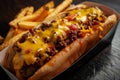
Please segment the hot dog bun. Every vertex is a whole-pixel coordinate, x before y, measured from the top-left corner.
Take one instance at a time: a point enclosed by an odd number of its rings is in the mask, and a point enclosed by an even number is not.
[[[68,68],[71,64],[74,64],[72,63],[76,60],[88,50],[96,44],[99,40],[99,33],[101,33],[100,31],[96,31],[95,34],[89,35],[89,34],[84,37],[85,38],[79,39],[75,41],[70,45],[68,46],[60,52],[58,53],[60,54],[56,55],[47,63],[41,68],[31,77],[30,76],[29,80],[40,80],[38,79],[44,80],[48,80],[52,78],[52,77]],[[116,21],[116,17],[117,16],[113,15],[109,17],[108,18],[104,24],[104,31],[102,31],[102,35],[105,35],[112,27],[110,26],[113,26]],[[40,75],[41,74],[43,75]]]

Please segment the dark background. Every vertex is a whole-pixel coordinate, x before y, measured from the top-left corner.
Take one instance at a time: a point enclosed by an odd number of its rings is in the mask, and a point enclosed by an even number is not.
[[[117,29],[115,33],[115,36],[113,37],[113,41],[105,48],[101,51],[100,52],[96,52],[96,55],[90,57],[86,59],[87,58],[83,58],[82,63],[82,65],[78,65],[75,67],[73,67],[77,69],[72,69],[75,71],[70,71],[64,75],[61,75],[54,79],[55,80],[88,80],[120,80],[120,23],[118,23],[118,25]],[[22,8],[26,6],[31,6],[32,4],[35,8],[36,9],[41,6],[45,4],[45,3],[49,1],[50,0],[1,0],[0,5],[0,36],[1,34],[4,38],[5,37],[7,32],[9,29],[9,27],[8,22],[11,21],[20,10]],[[114,9],[120,13],[120,0],[89,0],[87,1],[92,1],[101,3],[106,5]],[[0,70],[0,79],[6,78],[4,80],[10,79],[6,76],[5,78],[3,71],[4,70]],[[73,0],[73,4],[74,3],[76,4],[84,1],[86,0]],[[62,0],[55,0],[57,6]]]

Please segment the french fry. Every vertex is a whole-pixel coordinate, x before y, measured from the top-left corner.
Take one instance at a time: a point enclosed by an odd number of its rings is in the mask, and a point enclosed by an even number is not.
[[[15,36],[9,40],[5,42],[1,45],[0,46],[0,51],[9,45],[12,44],[18,40],[21,36],[27,32],[26,30],[25,32],[23,32]]]
[[[8,41],[13,37],[19,34],[20,33],[26,31],[21,29],[16,28],[16,29],[12,27],[11,27],[6,37],[5,38],[4,42],[7,42]]]
[[[58,13],[62,11],[69,6],[72,2],[72,0],[64,0],[62,3],[55,8],[54,12],[53,12],[49,15],[48,15],[46,19],[50,18],[58,14]]]
[[[15,29],[11,27],[8,33],[7,34],[6,38],[5,38],[4,42],[8,41],[9,39],[13,37],[14,33],[14,31]]]
[[[54,7],[54,3],[55,2],[51,1],[41,7],[36,11],[35,10],[34,15],[36,15],[40,13],[41,13],[41,8],[45,8],[50,9]]]
[[[51,1],[45,5],[41,7],[35,12],[31,15],[26,16],[18,19],[16,19],[10,22],[9,25],[14,27],[17,28],[18,27],[17,24],[18,22],[23,21],[33,21],[40,17],[41,16],[43,15],[41,15],[43,11],[44,12],[45,10],[49,10],[50,7],[51,9],[54,5],[53,6],[53,1]]]
[[[18,23],[18,28],[25,29],[30,29],[38,25],[39,24],[41,23],[39,22],[34,22],[26,21],[22,21]]]
[[[0,38],[0,44],[3,43],[4,39],[1,35]]]
[[[54,12],[55,8],[51,8],[50,10],[49,8],[49,14],[52,14],[50,13]]]
[[[30,7],[29,8],[25,16],[28,15],[32,15],[34,11],[34,7],[32,6]]]
[[[41,22],[48,16],[49,12],[49,10],[44,9],[41,14],[38,18],[35,18],[37,19],[33,21]]]
[[[22,9],[21,8],[21,12],[15,17],[18,19],[24,17],[24,16],[33,14],[34,8],[33,6],[29,6],[31,7],[26,7]]]
[[[16,28],[14,32],[14,35],[12,36],[15,36],[21,33],[27,31],[19,28]]]

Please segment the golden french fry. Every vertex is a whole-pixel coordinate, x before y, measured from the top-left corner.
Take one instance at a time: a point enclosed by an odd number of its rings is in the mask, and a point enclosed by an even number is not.
[[[34,11],[34,7],[33,6],[29,7],[29,8],[25,16],[33,14]]]
[[[0,38],[0,44],[3,43],[4,39],[1,35]]]
[[[55,5],[53,1],[49,1],[51,2],[48,2],[45,6],[49,8],[50,9],[54,7],[55,7]]]
[[[3,39],[4,39],[0,34],[0,40]]]
[[[49,2],[38,9],[38,10],[34,12],[34,15],[39,15],[37,14],[41,13],[41,8],[48,10],[54,7],[54,3],[55,2],[51,1]]]
[[[15,43],[21,36],[27,32],[28,31],[25,31],[15,36],[9,40],[5,42],[1,45],[0,46],[0,51],[9,45]]]
[[[12,36],[15,36],[25,31],[27,31],[19,28],[16,28],[14,32],[14,35]]]
[[[41,14],[38,18],[35,18],[37,19],[33,21],[41,22],[48,16],[49,12],[49,10],[44,9]]]
[[[50,13],[54,12],[55,8],[51,8],[50,10],[49,8],[49,14],[52,14]]]
[[[16,29],[12,27],[11,27],[8,33],[7,32],[7,36],[5,38],[4,42],[6,42],[12,38],[13,37],[20,33],[26,31],[21,29],[16,28]]]
[[[34,15],[29,15],[22,18],[18,19],[16,19],[14,20],[9,23],[9,25],[15,28],[19,27],[18,26],[18,24],[17,26],[18,22],[28,20],[28,21],[33,20],[33,18],[36,16]]]
[[[12,26],[7,34],[7,36],[5,38],[4,42],[8,41],[9,39],[13,37],[15,29],[14,29]]]
[[[26,7],[20,10],[22,11],[16,16],[17,19],[23,17],[27,15],[29,15],[33,14],[34,8],[33,6],[29,6],[31,7]]]
[[[22,21],[18,23],[18,27],[22,29],[30,29],[38,25],[39,24],[41,23],[39,22],[34,22],[26,21]]]
[[[72,2],[72,0],[64,0],[62,3],[55,8],[54,12],[53,12],[49,15],[48,15],[46,19],[50,18],[58,14],[58,13],[62,11],[69,6]]]
[[[52,8],[54,5],[53,6],[53,1],[51,1],[45,5],[41,7],[35,12],[31,15],[26,16],[18,19],[16,19],[10,22],[9,25],[14,27],[17,28],[18,27],[17,24],[18,22],[23,21],[33,21],[40,17],[41,15],[42,17],[41,13],[42,15],[42,11],[43,13],[46,9],[46,11],[50,9],[48,8]]]
[[[55,2],[52,1],[48,2],[44,7],[43,5],[44,9],[41,13],[36,19],[35,21],[40,21],[40,22],[44,20],[48,15],[49,14],[51,9],[53,9],[54,5],[54,3]],[[40,8],[33,14],[37,14],[36,15],[40,13],[41,8]]]

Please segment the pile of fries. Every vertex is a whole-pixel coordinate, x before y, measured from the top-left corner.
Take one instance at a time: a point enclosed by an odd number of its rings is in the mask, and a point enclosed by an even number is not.
[[[49,19],[54,16],[55,16],[59,13],[61,12],[69,6],[72,2],[72,0],[63,0],[63,2],[56,7],[55,6],[55,5],[53,1],[51,1],[39,8],[35,11],[34,12],[34,7],[32,6],[26,7],[22,9],[21,10],[15,18],[15,19],[10,22],[9,25],[11,26],[9,32],[7,34],[6,38],[5,38],[3,43],[2,44],[1,46],[0,44],[0,51],[10,44],[12,44],[18,40],[20,36],[22,36],[24,34],[30,29],[35,27],[45,20]],[[1,40],[3,40],[2,38]]]

